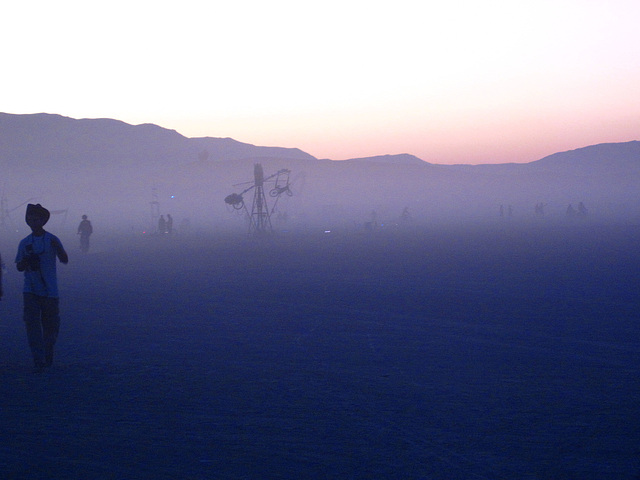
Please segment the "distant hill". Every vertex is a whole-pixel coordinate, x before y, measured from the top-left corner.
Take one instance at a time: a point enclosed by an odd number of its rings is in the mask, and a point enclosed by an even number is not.
[[[362,163],[382,163],[400,165],[413,165],[428,164],[416,156],[404,153],[404,154],[389,155],[391,154],[369,157],[355,158],[344,161]]]
[[[555,153],[544,158],[530,163],[533,168],[548,168],[557,169],[561,168],[582,169],[602,169],[606,170],[617,169],[628,169],[635,170],[640,169],[640,141],[631,141],[623,143],[607,143],[590,146],[564,152]]]
[[[526,219],[532,217],[534,204],[544,203],[550,216],[561,219],[569,203],[584,202],[596,218],[616,218],[640,223],[640,142],[595,145],[552,155],[528,164],[442,165],[428,163],[410,154],[384,155],[339,161],[321,160],[296,148],[254,146],[228,138],[187,138],[174,131],[150,124],[134,125],[111,119],[75,119],[49,114],[19,115],[0,113],[0,191],[6,209],[18,209],[29,198],[53,208],[67,210],[73,219],[87,212],[100,224],[130,224],[133,229],[149,222],[151,205],[159,205],[164,213],[171,211],[178,222],[181,217],[197,218],[200,224],[216,228],[243,224],[223,201],[228,194],[241,192],[252,184],[254,163],[262,163],[266,176],[285,168],[290,170],[293,196],[279,200],[278,209],[287,210],[290,221],[306,225],[337,223],[356,225],[375,210],[379,218],[396,219],[407,206],[415,219],[425,222],[495,220],[500,205],[512,205],[515,217]]]
[[[45,163],[55,162],[56,167],[72,168],[92,166],[145,167],[165,167],[205,158],[216,161],[258,157],[297,158],[311,160],[316,158],[296,148],[262,147],[239,142],[229,138],[187,138],[174,131],[150,124],[133,126],[117,120],[107,119],[76,119],[50,114],[16,115],[0,113],[0,149],[3,165],[8,166],[35,167]]]

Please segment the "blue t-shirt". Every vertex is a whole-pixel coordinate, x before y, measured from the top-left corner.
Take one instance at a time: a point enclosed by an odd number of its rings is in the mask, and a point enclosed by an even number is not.
[[[20,242],[15,262],[18,262],[27,257],[30,251],[39,256],[40,269],[36,271],[32,271],[28,269],[24,271],[25,279],[23,292],[42,296],[58,298],[58,291],[56,267],[56,251],[51,244],[54,239],[62,248],[62,244],[56,236],[48,232],[41,236],[29,235]]]

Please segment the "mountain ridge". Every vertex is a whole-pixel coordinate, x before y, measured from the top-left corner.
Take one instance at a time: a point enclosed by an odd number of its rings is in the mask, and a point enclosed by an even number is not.
[[[204,137],[188,138],[175,131],[152,124],[131,125],[114,119],[74,119],[53,114],[16,115],[0,113],[0,166],[2,194],[12,206],[30,197],[56,208],[87,212],[120,222],[131,216],[137,225],[148,219],[151,191],[156,192],[163,206],[179,216],[199,215],[205,222],[230,222],[223,199],[237,189],[235,185],[252,181],[254,163],[262,163],[266,176],[285,168],[291,171],[293,198],[280,201],[279,208],[287,206],[300,217],[319,220],[341,216],[357,219],[375,209],[381,216],[392,215],[410,206],[423,221],[493,218],[499,205],[511,205],[518,216],[532,215],[533,205],[543,203],[560,216],[569,203],[585,201],[595,216],[631,216],[640,220],[640,207],[637,193],[640,189],[640,142],[606,143],[556,153],[533,162],[474,165],[448,165],[426,162],[408,153],[341,160],[319,159],[297,148],[255,146],[229,138]]]
[[[168,153],[183,157],[179,150],[185,150],[193,155],[194,149],[201,148],[195,154],[196,159],[205,156],[214,161],[257,157],[268,158],[272,157],[319,160],[316,156],[295,147],[258,146],[226,137],[187,137],[174,130],[149,123],[133,125],[120,120],[107,118],[86,118],[78,119],[50,113],[21,114],[0,113],[0,145],[6,160],[13,158],[6,148],[13,142],[14,151],[22,141],[23,152],[46,143],[47,150],[62,150],[60,146],[67,146],[69,141],[73,141],[84,155],[96,148],[113,149],[115,145],[126,143],[141,143],[135,150],[125,150],[125,154],[134,154],[142,148],[159,144],[163,153],[156,156],[163,159]],[[364,163],[383,163],[403,165],[435,165],[449,167],[476,167],[480,169],[489,166],[524,165],[547,166],[556,162],[570,163],[574,165],[599,162],[600,157],[607,156],[615,159],[624,148],[631,155],[640,155],[640,140],[615,143],[602,143],[554,153],[534,161],[523,163],[503,163],[472,165],[464,164],[447,165],[429,162],[409,153],[393,154],[383,154],[367,157],[359,157],[342,160],[324,159],[320,161]],[[181,160],[186,162],[194,160],[192,156]],[[101,138],[87,144],[86,139]],[[22,163],[27,156],[20,159]]]
[[[199,158],[205,151],[212,160],[249,157],[253,156],[316,159],[297,148],[255,146],[229,138],[206,137],[188,138],[175,131],[149,123],[133,125],[115,119],[74,119],[55,114],[35,114],[19,115],[0,113],[0,147],[5,161],[11,164],[28,162],[32,157],[40,157],[51,152],[71,158],[75,162],[81,161],[82,157],[96,159],[96,151],[101,150],[102,157],[111,160],[107,163],[125,166],[129,157],[135,159],[138,165],[142,164],[167,166]]]

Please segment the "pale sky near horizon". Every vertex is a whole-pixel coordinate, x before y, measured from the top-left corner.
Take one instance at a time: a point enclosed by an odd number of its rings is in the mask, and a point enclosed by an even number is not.
[[[5,3],[0,28],[0,111],[18,114],[46,112],[77,118],[113,118],[132,124],[153,123],[191,137],[229,137],[251,144],[299,148],[319,158],[341,159],[407,152],[431,163],[496,163],[533,161],[553,153],[599,143],[640,140],[640,3],[636,0],[583,0],[385,1],[326,0],[322,2],[237,0],[225,2],[185,0],[178,2],[120,0],[101,2],[59,0]]]

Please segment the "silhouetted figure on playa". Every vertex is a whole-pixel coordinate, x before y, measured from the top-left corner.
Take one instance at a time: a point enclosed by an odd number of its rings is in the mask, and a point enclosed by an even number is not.
[[[580,202],[578,206],[578,215],[582,216],[586,216],[587,214],[587,210],[583,202]]]
[[[166,233],[171,234],[173,233],[173,219],[171,215],[169,214],[167,214],[166,227]]]
[[[90,237],[93,232],[92,225],[90,221],[88,220],[87,215],[82,215],[82,219],[79,225],[77,230],[77,234],[80,235],[80,246],[82,252],[87,253],[89,249],[90,243]]]
[[[404,222],[410,222],[412,219],[411,215],[409,211],[408,207],[404,207],[404,208],[401,215],[401,220]]]
[[[576,216],[576,211],[571,203],[569,206],[567,207],[566,214],[567,217],[571,218]]]
[[[53,361],[54,346],[58,336],[60,324],[59,309],[59,299],[56,266],[56,258],[63,264],[68,263],[68,257],[58,237],[44,230],[43,226],[47,223],[51,213],[39,204],[28,204],[25,217],[26,224],[31,228],[32,233],[20,242],[15,260],[18,271],[24,272],[24,286],[23,290],[24,304],[24,312],[23,316],[26,328],[28,341],[33,357],[35,372],[42,372],[44,368],[52,365]]]
[[[365,222],[365,228],[367,231],[371,231],[377,228],[377,212],[374,210],[372,210],[370,216],[371,221]]]
[[[163,215],[161,215],[158,221],[158,233],[162,235],[166,232],[166,223],[165,219]]]
[[[3,269],[4,264],[2,263],[2,259],[0,255],[0,301],[3,295],[3,285],[2,281]]]

